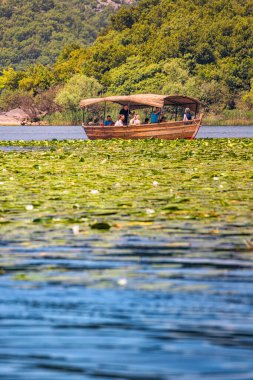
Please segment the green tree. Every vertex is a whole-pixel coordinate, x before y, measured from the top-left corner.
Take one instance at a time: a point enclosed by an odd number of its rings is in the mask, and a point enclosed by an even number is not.
[[[0,75],[0,90],[5,88],[10,90],[14,90],[18,89],[19,85],[19,81],[25,76],[25,73],[24,72],[16,71],[12,68],[7,68],[9,69],[4,69],[2,73]]]
[[[166,81],[162,89],[163,93],[172,94],[179,94],[191,96],[195,96],[197,92],[197,80],[195,76],[190,76],[189,71],[186,64],[183,60],[178,58],[174,58],[165,63],[163,70],[166,76]]]
[[[243,96],[242,99],[245,103],[247,107],[247,108],[252,109],[253,109],[253,79],[252,77],[250,82],[251,84],[250,91],[246,92]]]
[[[73,44],[66,47],[62,52],[58,58],[54,66],[53,67],[53,71],[57,81],[59,83],[65,82],[70,79],[74,75],[83,72],[83,67],[87,59],[87,49]]]
[[[36,64],[26,71],[25,75],[19,82],[19,87],[21,90],[28,91],[32,91],[34,95],[35,95],[40,92],[44,91],[48,89],[56,83],[54,75],[51,69],[47,67],[40,64]]]
[[[120,95],[125,94],[147,92],[161,92],[162,87],[166,80],[165,76],[162,72],[163,65],[161,62],[160,64],[154,63],[148,64],[139,56],[128,58],[126,63],[120,66],[109,71],[103,78],[105,85],[108,85],[108,93],[113,94],[118,94]]]
[[[87,76],[81,74],[77,74],[72,77],[60,91],[56,97],[56,103],[63,107],[64,109],[74,111],[79,108],[79,104],[81,99],[87,97],[94,97],[98,95],[102,88],[102,87],[96,79],[87,77]]]

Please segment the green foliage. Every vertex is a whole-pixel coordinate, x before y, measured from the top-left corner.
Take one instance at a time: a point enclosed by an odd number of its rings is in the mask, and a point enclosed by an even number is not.
[[[163,93],[168,94],[179,94],[193,96],[198,95],[197,92],[198,84],[197,80],[195,76],[190,76],[189,70],[184,60],[177,58],[170,60],[166,62],[164,66],[164,70],[166,81],[163,87]]]
[[[83,66],[87,59],[87,48],[80,47],[80,45],[72,44],[65,47],[57,59],[53,67],[54,74],[58,82],[65,82],[69,79],[74,75],[83,72]]]
[[[44,91],[48,89],[52,86],[55,85],[56,81],[52,71],[47,67],[44,66],[40,64],[36,64],[26,71],[24,78],[19,81],[19,87],[21,90],[28,91],[32,90],[35,94],[39,92]]]
[[[65,141],[9,142],[10,148],[16,146],[16,150],[0,151],[1,176],[0,199],[1,208],[2,238],[6,241],[13,241],[18,236],[20,241],[38,242],[43,247],[47,239],[67,245],[66,239],[73,244],[74,235],[68,233],[74,225],[80,227],[77,244],[83,244],[91,234],[99,233],[92,228],[110,228],[112,235],[108,237],[107,242],[112,238],[119,239],[119,232],[124,235],[132,231],[136,235],[136,228],[143,234],[151,233],[156,237],[160,234],[168,234],[174,224],[177,228],[183,223],[192,223],[186,230],[191,234],[200,229],[203,239],[207,240],[210,223],[215,222],[216,228],[225,228],[221,233],[222,245],[226,234],[230,248],[233,229],[240,228],[245,238],[245,227],[250,235],[252,228],[252,159],[253,139],[199,139],[194,141],[180,140],[169,141],[153,140],[127,140]],[[12,274],[14,261],[20,266],[21,255],[19,261],[8,260]],[[7,142],[3,140],[0,144],[6,146]],[[35,250],[30,250],[33,256]]]
[[[253,78],[251,78],[251,87],[249,92],[248,90],[248,92],[244,94],[242,100],[244,101],[248,108],[253,108]]]
[[[253,68],[253,18],[250,10],[251,0],[214,0],[214,2],[189,0],[186,5],[185,0],[142,0],[138,5],[127,9],[123,8],[112,17],[111,28],[106,35],[97,40],[95,44],[88,49],[89,58],[84,62],[84,70],[87,75],[90,73],[103,83],[109,93],[154,92],[179,93],[198,96],[207,106],[221,109],[226,107],[233,108],[241,94],[248,90]]]
[[[103,81],[103,75],[111,69],[119,66],[125,62],[127,58],[131,53],[128,46],[124,46],[122,43],[120,34],[119,37],[115,31],[109,31],[107,35],[99,37],[97,40],[89,50],[87,59],[84,63],[84,72],[86,75],[93,76],[97,79]]]
[[[89,35],[105,15],[105,10],[93,16],[98,1],[85,1],[81,4],[76,0],[70,6],[66,1],[40,2],[33,0],[26,8],[25,16],[34,14],[34,21],[22,28],[15,24],[14,35],[18,42],[19,50],[26,51],[24,63],[39,48],[44,49],[40,36],[41,31],[47,36],[47,62],[42,60],[44,52],[40,51],[38,61],[46,63],[54,61],[60,47],[65,46],[51,68],[39,62],[24,72],[16,71],[10,68],[0,73],[0,88],[30,92],[35,96],[55,86],[64,84],[79,75],[95,78],[103,87],[103,93],[122,94],[148,92],[191,95],[200,98],[208,110],[219,112],[224,109],[232,109],[239,105],[249,108],[253,107],[250,81],[253,76],[253,31],[252,0],[187,0],[142,0],[129,7],[123,7],[114,14],[109,25],[97,39],[93,45],[84,47],[86,39],[85,34],[89,29]],[[73,89],[78,92],[74,101],[70,90],[69,96],[59,94],[60,103],[67,108],[76,108],[79,100],[89,93],[74,87],[75,79],[73,79]],[[0,6],[0,17],[10,20],[7,27],[11,28],[11,21],[18,10],[14,7],[10,7],[11,1]],[[43,29],[33,25],[38,9],[42,20],[47,17]],[[0,45],[4,43],[1,55],[9,45],[6,41],[6,26]],[[78,31],[78,37],[73,38],[73,28]],[[9,50],[8,59],[16,62]],[[55,30],[53,21],[61,24]],[[105,25],[109,18],[105,18],[100,26]],[[95,23],[93,17],[98,17]]]
[[[105,78],[106,82],[110,84],[107,91],[111,94],[124,94],[148,92],[171,94],[196,95],[196,84],[197,80],[194,76],[190,76],[188,67],[184,60],[178,58],[162,61],[159,63],[153,63],[147,64],[140,55],[135,57],[129,57],[126,63],[114,69],[110,70],[108,74]]]
[[[0,90],[6,88],[10,90],[14,90],[18,89],[19,85],[19,81],[26,75],[23,72],[15,71],[13,68],[3,69],[2,75],[0,75]]]
[[[97,0],[30,0],[18,1],[14,0],[0,1],[0,67],[14,66],[15,68],[24,69],[29,65],[36,62],[46,65],[53,63],[64,46],[73,43],[77,43],[81,45],[88,44],[94,41],[97,36],[99,31],[109,23],[110,15],[114,12],[114,8],[105,4],[99,5]],[[123,3],[123,1],[115,3]]]
[[[110,70],[108,74],[104,76],[104,80],[108,85],[108,92],[111,94],[117,94],[115,95],[146,92],[160,92],[162,89],[162,85],[166,79],[162,72],[163,64],[153,63],[147,65],[140,56],[132,57],[127,58],[127,62],[120,66],[111,70]]]
[[[126,7],[122,7],[117,13],[117,14],[112,16],[111,18],[111,22],[114,29],[118,31],[122,31],[127,28],[131,28],[133,25],[137,20],[133,10]]]
[[[79,108],[79,104],[81,99],[87,97],[93,97],[97,96],[99,92],[102,88],[100,84],[93,78],[90,78],[80,74],[76,74],[76,75],[72,77],[58,94],[56,98],[56,102],[65,109],[75,110]]]

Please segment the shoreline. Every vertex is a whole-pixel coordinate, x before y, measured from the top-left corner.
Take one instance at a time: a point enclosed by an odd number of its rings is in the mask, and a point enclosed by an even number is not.
[[[39,123],[32,123],[23,125],[19,123],[1,123],[0,121],[0,127],[14,127],[12,126],[19,127],[41,127],[60,126],[58,127],[65,126],[73,127],[71,126],[77,126],[77,127],[82,125],[82,123],[78,124],[68,123],[54,123],[46,124],[45,122]],[[245,127],[243,126],[253,127],[253,120],[250,120],[246,122],[238,122],[234,121],[236,120],[231,121],[227,120],[228,121],[223,121],[217,120],[217,122],[215,123],[205,122],[200,126],[205,127],[205,126],[220,127],[232,127],[230,126],[237,127]]]
[[[203,123],[203,125],[210,126],[224,126],[222,127],[231,126],[253,126],[253,119],[247,119],[249,120],[243,119],[220,119],[218,118],[211,121],[207,119],[205,120],[204,118]]]
[[[33,119],[29,117],[28,113],[24,111],[20,108],[16,108],[11,110],[7,112],[0,112],[0,126],[74,126],[78,126],[82,125],[82,117],[81,113],[77,111],[74,113],[64,112],[60,112],[51,114],[43,115],[41,114],[39,118]],[[217,114],[209,113],[205,113],[202,122],[202,126],[253,126],[253,111],[244,111],[240,110],[226,111],[226,110],[222,113]],[[179,118],[180,121],[180,115]]]

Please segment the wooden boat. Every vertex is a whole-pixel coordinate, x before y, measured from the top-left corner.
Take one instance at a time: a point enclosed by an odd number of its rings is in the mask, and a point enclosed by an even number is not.
[[[152,107],[166,108],[166,106],[173,106],[175,109],[176,120],[179,109],[189,108],[195,117],[191,120],[185,121],[167,121],[149,124],[143,124],[136,126],[125,126],[121,127],[109,126],[93,126],[83,124],[84,130],[88,138],[92,140],[97,139],[149,139],[153,138],[164,139],[194,139],[201,125],[202,114],[199,114],[200,102],[196,99],[179,95],[171,96],[152,94],[136,94],[138,95],[120,96],[115,96],[100,98],[83,99],[80,103],[81,108],[85,109],[89,106],[101,103],[104,103],[105,107],[104,117],[106,114],[106,108],[107,102],[115,103],[121,106],[128,105],[130,110],[143,109],[143,108]]]

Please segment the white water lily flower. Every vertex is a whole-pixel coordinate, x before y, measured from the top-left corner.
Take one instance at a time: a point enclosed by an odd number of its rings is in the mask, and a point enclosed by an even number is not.
[[[101,161],[101,164],[105,164],[107,161],[107,159],[105,159]]]
[[[3,185],[4,183],[5,182],[0,182],[0,185]]]
[[[80,230],[79,227],[79,225],[76,225],[72,226],[72,231],[74,235],[78,235]]]
[[[118,278],[117,284],[121,286],[126,286],[127,284],[127,279],[125,278],[120,278],[119,280]]]
[[[158,186],[160,184],[156,181],[153,181],[153,186]]]
[[[27,211],[30,211],[34,209],[34,206],[30,204],[28,205],[26,205],[25,208]]]
[[[7,172],[7,169],[3,168],[2,170],[3,172]]]
[[[219,177],[213,177],[214,182],[215,181],[218,181],[219,179]]]
[[[13,180],[14,180],[14,177],[11,177],[8,179]]]
[[[155,213],[155,210],[153,209],[149,209],[149,208],[145,210],[148,215],[151,215]]]
[[[96,195],[94,194],[99,194],[99,191],[94,189],[94,190],[89,191],[92,193],[90,194]]]

